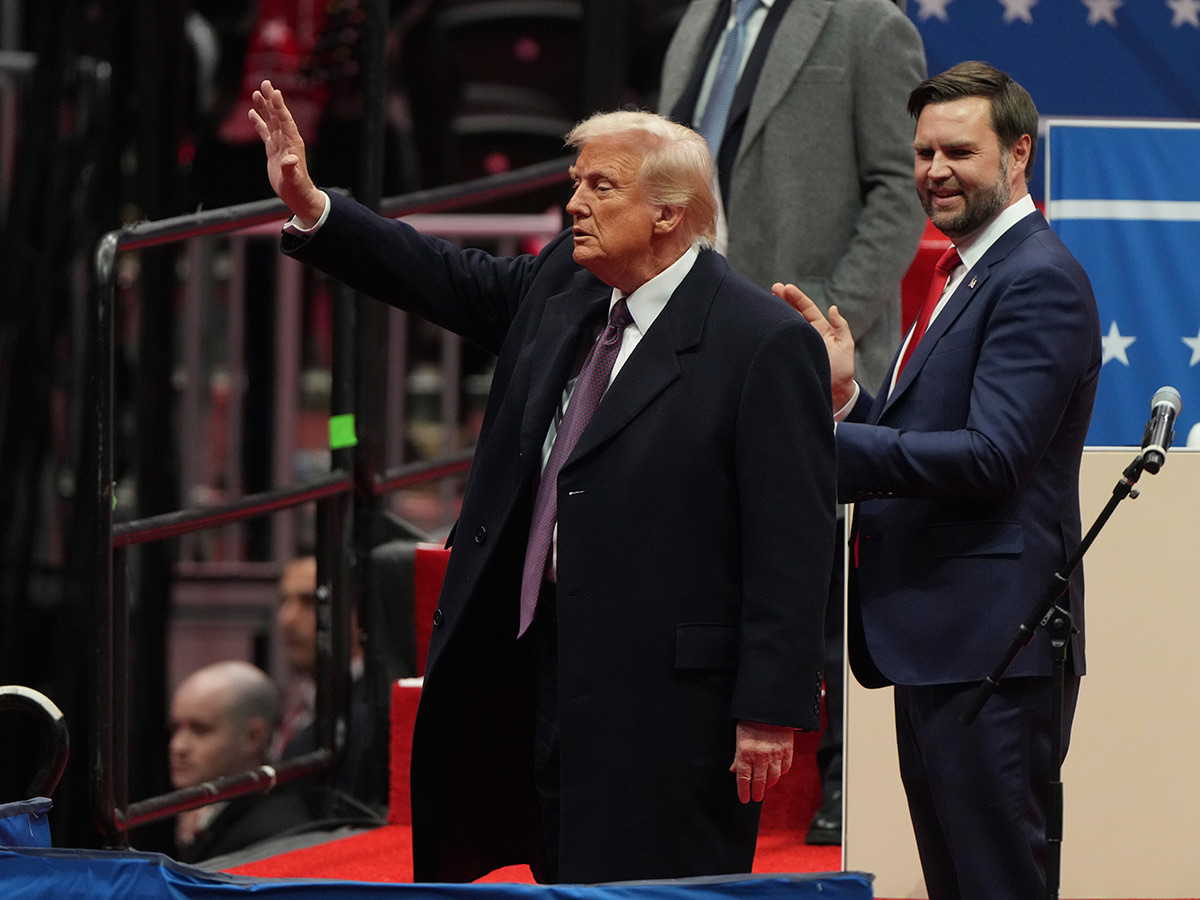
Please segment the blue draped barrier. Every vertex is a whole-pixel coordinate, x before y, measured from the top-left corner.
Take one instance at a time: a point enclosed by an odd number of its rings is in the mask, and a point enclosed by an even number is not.
[[[49,847],[51,843],[48,816],[52,804],[50,798],[38,797],[29,800],[0,804],[0,847]]]
[[[42,848],[0,848],[0,879],[4,900],[95,900],[112,897],[181,900],[248,900],[252,897],[274,900],[377,900],[569,900],[805,900],[872,900],[871,876],[859,872],[749,876],[588,886],[566,885],[546,886],[506,883],[452,884],[391,884],[350,881],[266,879],[211,873],[176,862],[163,855],[128,851],[91,851]]]

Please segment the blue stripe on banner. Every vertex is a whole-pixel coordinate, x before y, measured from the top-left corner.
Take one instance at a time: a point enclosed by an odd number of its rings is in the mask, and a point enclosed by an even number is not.
[[[1200,220],[1200,164],[1196,152],[1200,122],[1129,126],[1114,124],[1092,126],[1051,121],[1048,127],[1047,148],[1050,185],[1047,197],[1054,200],[1098,200],[1191,204],[1191,209],[1175,214]]]

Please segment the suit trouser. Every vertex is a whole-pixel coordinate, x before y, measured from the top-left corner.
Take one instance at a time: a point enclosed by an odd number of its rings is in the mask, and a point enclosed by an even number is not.
[[[978,683],[895,687],[895,703],[899,762],[930,900],[1035,900],[1046,895],[1046,811],[1051,761],[1051,732],[1053,681],[1050,677],[1015,677],[1002,680],[973,723],[964,726],[958,719],[975,697]],[[1079,677],[1068,676],[1064,694],[1063,753],[1064,757],[1079,690]]]
[[[822,784],[822,804],[829,803],[836,793],[843,790],[843,771],[844,731],[843,708],[845,693],[844,667],[845,663],[844,647],[845,643],[844,627],[845,585],[844,571],[845,543],[840,537],[842,524],[840,517],[838,523],[839,538],[835,544],[835,552],[824,624],[825,631],[824,692],[826,720],[816,753],[818,771]]]

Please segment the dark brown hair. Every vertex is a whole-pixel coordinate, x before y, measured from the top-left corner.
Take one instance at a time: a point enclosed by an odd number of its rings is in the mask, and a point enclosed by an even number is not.
[[[971,97],[983,97],[989,101],[992,127],[1004,149],[1010,150],[1022,136],[1028,134],[1031,141],[1030,153],[1025,169],[1026,182],[1031,177],[1037,149],[1038,111],[1029,93],[1007,74],[984,62],[966,61],[920,83],[909,95],[908,112],[916,119],[927,105]]]

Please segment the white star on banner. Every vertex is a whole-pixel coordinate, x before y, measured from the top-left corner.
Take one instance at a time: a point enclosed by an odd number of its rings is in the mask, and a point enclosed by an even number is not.
[[[1180,27],[1186,23],[1200,29],[1200,0],[1166,0],[1167,5],[1173,12],[1172,27]]]
[[[1188,366],[1196,366],[1200,361],[1200,331],[1198,331],[1196,338],[1184,337],[1181,340],[1192,349],[1192,355]]]
[[[1123,5],[1123,0],[1081,0],[1088,9],[1087,24],[1093,26],[1105,22],[1114,26],[1118,24],[1116,18],[1116,9]]]
[[[998,0],[1005,8],[1003,19],[1004,23],[1010,23],[1019,19],[1027,23],[1033,24],[1032,7],[1037,4],[1038,0]],[[1200,2],[1200,0],[1194,0],[1194,2]]]
[[[1126,350],[1132,343],[1136,341],[1136,337],[1122,337],[1115,320],[1111,324],[1108,334],[1102,338],[1102,365],[1114,359],[1119,361],[1128,367],[1129,363]]]
[[[917,0],[920,7],[918,14],[918,18],[923,21],[935,17],[943,21],[948,21],[948,16],[946,10],[949,4],[952,0]]]

